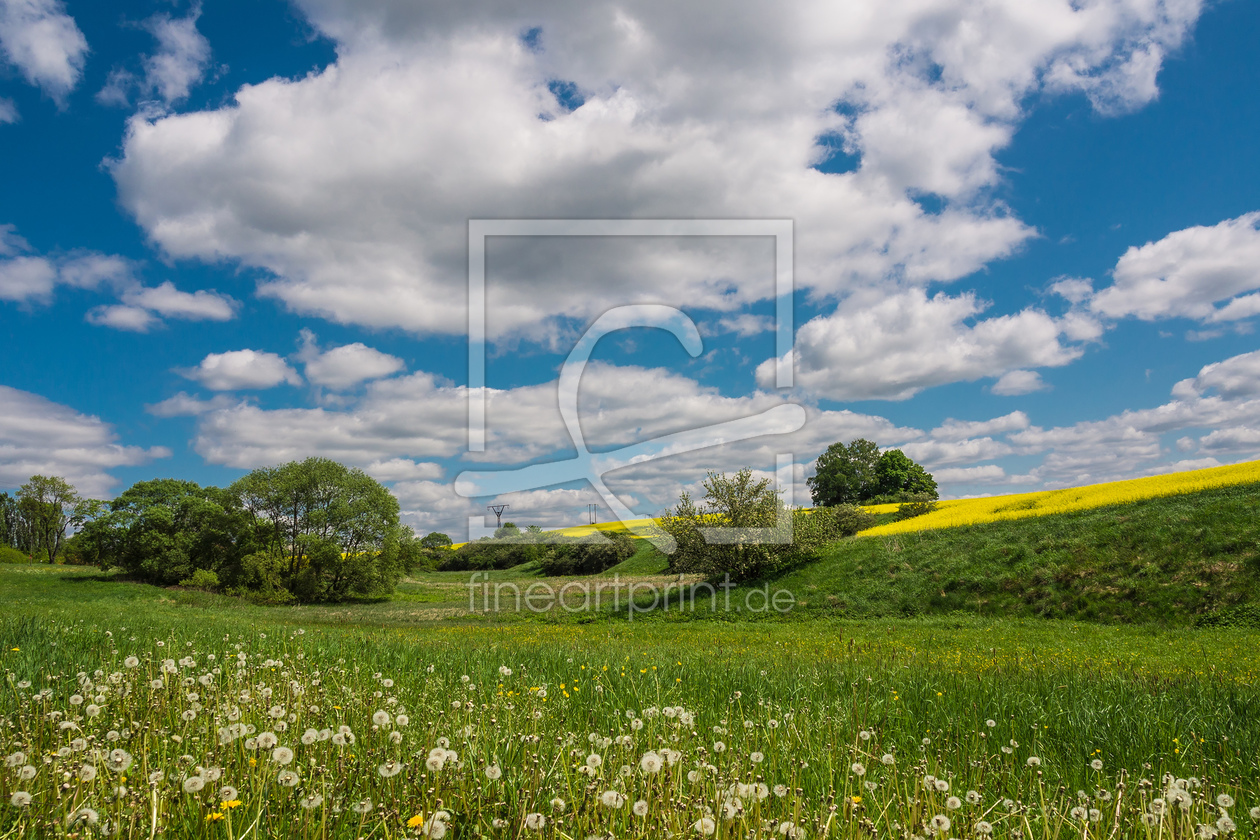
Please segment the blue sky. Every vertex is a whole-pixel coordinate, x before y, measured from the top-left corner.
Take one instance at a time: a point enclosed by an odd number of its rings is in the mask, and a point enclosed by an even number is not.
[[[462,535],[491,498],[462,498],[452,486],[460,472],[551,462],[574,454],[557,406],[557,372],[579,335],[609,308],[641,302],[677,306],[696,322],[705,347],[694,359],[664,330],[628,329],[602,339],[581,382],[580,418],[592,451],[606,451],[796,403],[807,409],[804,428],[630,465],[606,474],[609,488],[636,512],[657,513],[712,469],[773,471],[777,453],[792,453],[798,503],[814,457],[831,442],[863,437],[901,448],[936,474],[946,497],[1060,487],[1252,459],[1260,452],[1260,214],[1260,165],[1257,156],[1260,8],[1248,2],[1019,0],[852,3],[823,13],[808,4],[728,4],[703,27],[667,4],[541,3],[509,12],[490,2],[437,10],[401,0],[226,2],[0,0],[0,339],[0,489],[13,489],[33,473],[59,474],[102,499],[138,480],[167,475],[224,485],[254,467],[319,453],[363,468],[392,487],[414,528]],[[792,219],[794,226],[794,387],[775,388],[774,250],[766,237],[511,238],[487,244],[487,451],[467,450],[467,221],[474,218]],[[582,521],[596,492],[578,482],[505,495],[513,520],[550,526]]]

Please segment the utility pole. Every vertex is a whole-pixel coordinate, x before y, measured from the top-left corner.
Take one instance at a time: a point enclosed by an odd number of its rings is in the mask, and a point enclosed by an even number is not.
[[[511,505],[502,504],[500,505],[488,505],[488,509],[494,512],[496,516],[496,531],[501,527],[501,519],[503,511]]]

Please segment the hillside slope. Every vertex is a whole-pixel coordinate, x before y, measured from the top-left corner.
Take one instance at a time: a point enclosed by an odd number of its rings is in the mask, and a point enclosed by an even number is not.
[[[986,615],[1035,616],[1114,622],[1152,621],[1172,625],[1244,619],[1260,601],[1260,484],[1244,484],[1073,512],[912,533],[853,537],[830,546],[821,558],[771,582],[771,588],[785,588],[794,592],[806,611],[857,617],[930,614],[960,611]]]

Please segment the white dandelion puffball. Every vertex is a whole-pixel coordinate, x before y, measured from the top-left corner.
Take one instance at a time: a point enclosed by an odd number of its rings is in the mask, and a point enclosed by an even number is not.
[[[1228,809],[1234,807],[1235,801],[1232,796],[1222,793],[1217,796],[1216,801],[1219,807]]]
[[[764,754],[760,752],[754,752],[750,754],[750,761],[755,764],[763,763],[764,759]]]
[[[1099,759],[1093,759],[1090,763],[1091,768],[1096,771],[1102,770],[1103,766],[1103,762]]]
[[[499,672],[501,676],[506,677],[511,676],[512,672],[512,669],[504,665],[499,667]]]
[[[1030,756],[1025,763],[1029,767],[1039,767],[1041,764],[1041,759],[1036,756]]]
[[[399,713],[395,718],[394,722],[397,727],[401,728],[406,727],[409,723],[409,715]]]
[[[357,802],[352,806],[352,810],[356,813],[361,814],[367,814],[372,810],[373,805],[370,799],[365,798]]]
[[[183,783],[183,790],[187,793],[198,793],[205,787],[205,780],[199,776],[189,776]]]
[[[221,787],[218,793],[218,797],[221,802],[229,802],[239,798],[239,791],[234,787],[230,785],[226,785]]]
[[[80,768],[79,775],[80,781],[87,783],[93,781],[97,775],[97,771],[94,765],[85,764]]]
[[[657,753],[653,751],[650,751],[641,758],[639,766],[642,771],[649,774],[655,774],[660,772],[664,764],[663,758]]]
[[[294,759],[294,752],[290,748],[284,747],[276,747],[271,754],[271,760],[276,763],[282,765],[289,765]]]
[[[323,797],[318,794],[312,794],[299,801],[302,808],[309,810],[319,807],[323,802]]]
[[[853,773],[859,777],[865,775],[866,769],[864,765],[860,763],[853,763],[850,768]]]
[[[637,800],[632,807],[632,811],[635,816],[642,817],[647,816],[649,809],[648,803],[644,800]]]
[[[716,741],[713,746],[714,752],[720,754],[726,750],[726,745],[721,741]]]
[[[985,725],[989,728],[993,728],[997,725],[995,720],[991,719],[985,720]]]
[[[378,766],[378,771],[379,775],[384,778],[391,778],[397,775],[405,766],[401,763],[392,759]]]
[[[134,656],[128,656],[124,661],[125,667],[129,668],[134,668],[139,666],[140,662],[138,658]]]
[[[805,829],[790,821],[784,821],[778,827],[778,832],[789,840],[801,840],[805,835]]]
[[[496,764],[492,765],[488,765],[485,769],[485,774],[488,779],[492,781],[498,781],[502,776],[502,769]]]
[[[970,790],[966,793],[965,798],[968,803],[973,805],[978,804],[981,800],[980,794],[974,790]]]
[[[881,763],[887,766],[892,766],[895,762],[895,757],[891,754],[884,754],[881,758]]]
[[[931,819],[930,824],[933,830],[938,833],[943,833],[948,831],[951,826],[951,820],[946,816],[942,814],[938,814]]]
[[[704,836],[710,836],[714,834],[716,830],[716,824],[714,820],[708,817],[701,817],[693,826],[696,832]]]
[[[551,799],[550,803],[549,803],[554,813],[564,813],[566,809],[566,804],[564,800],[558,797]]]
[[[291,770],[281,770],[277,777],[277,782],[283,786],[288,787],[293,787],[297,785],[300,779],[297,773]]]
[[[959,810],[962,806],[962,801],[956,796],[950,796],[946,801],[946,808],[949,810]]]
[[[595,769],[599,768],[603,763],[603,759],[601,755],[597,754],[589,754],[585,762],[588,767]]]
[[[255,740],[258,748],[266,750],[272,749],[278,745],[278,737],[272,732],[267,731],[258,735]]]
[[[372,719],[373,724],[382,727],[387,726],[392,722],[389,714],[382,710],[378,710],[373,714]]]
[[[605,807],[612,809],[619,809],[624,805],[626,800],[624,795],[617,791],[611,790],[607,790],[600,795],[600,803]]]
[[[533,831],[539,831],[543,830],[547,822],[546,817],[540,813],[534,812],[526,815],[524,823],[526,829]]]
[[[10,802],[13,807],[22,808],[28,807],[32,801],[32,797],[30,793],[23,791],[16,791],[11,795]]]

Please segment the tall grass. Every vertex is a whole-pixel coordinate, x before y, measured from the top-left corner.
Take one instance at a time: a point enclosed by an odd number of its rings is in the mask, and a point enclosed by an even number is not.
[[[220,599],[180,602],[169,593],[41,571],[0,570],[10,612],[0,624],[4,681],[0,695],[0,757],[22,754],[0,769],[0,838],[111,834],[133,837],[554,837],[750,837],[1187,837],[1222,818],[1221,794],[1237,803],[1224,809],[1243,834],[1257,830],[1248,810],[1260,804],[1260,701],[1255,690],[1255,631],[1157,633],[1050,622],[820,622],[808,625],[632,624],[476,626],[453,624],[417,629],[319,624],[317,613],[258,608],[224,609]]]

